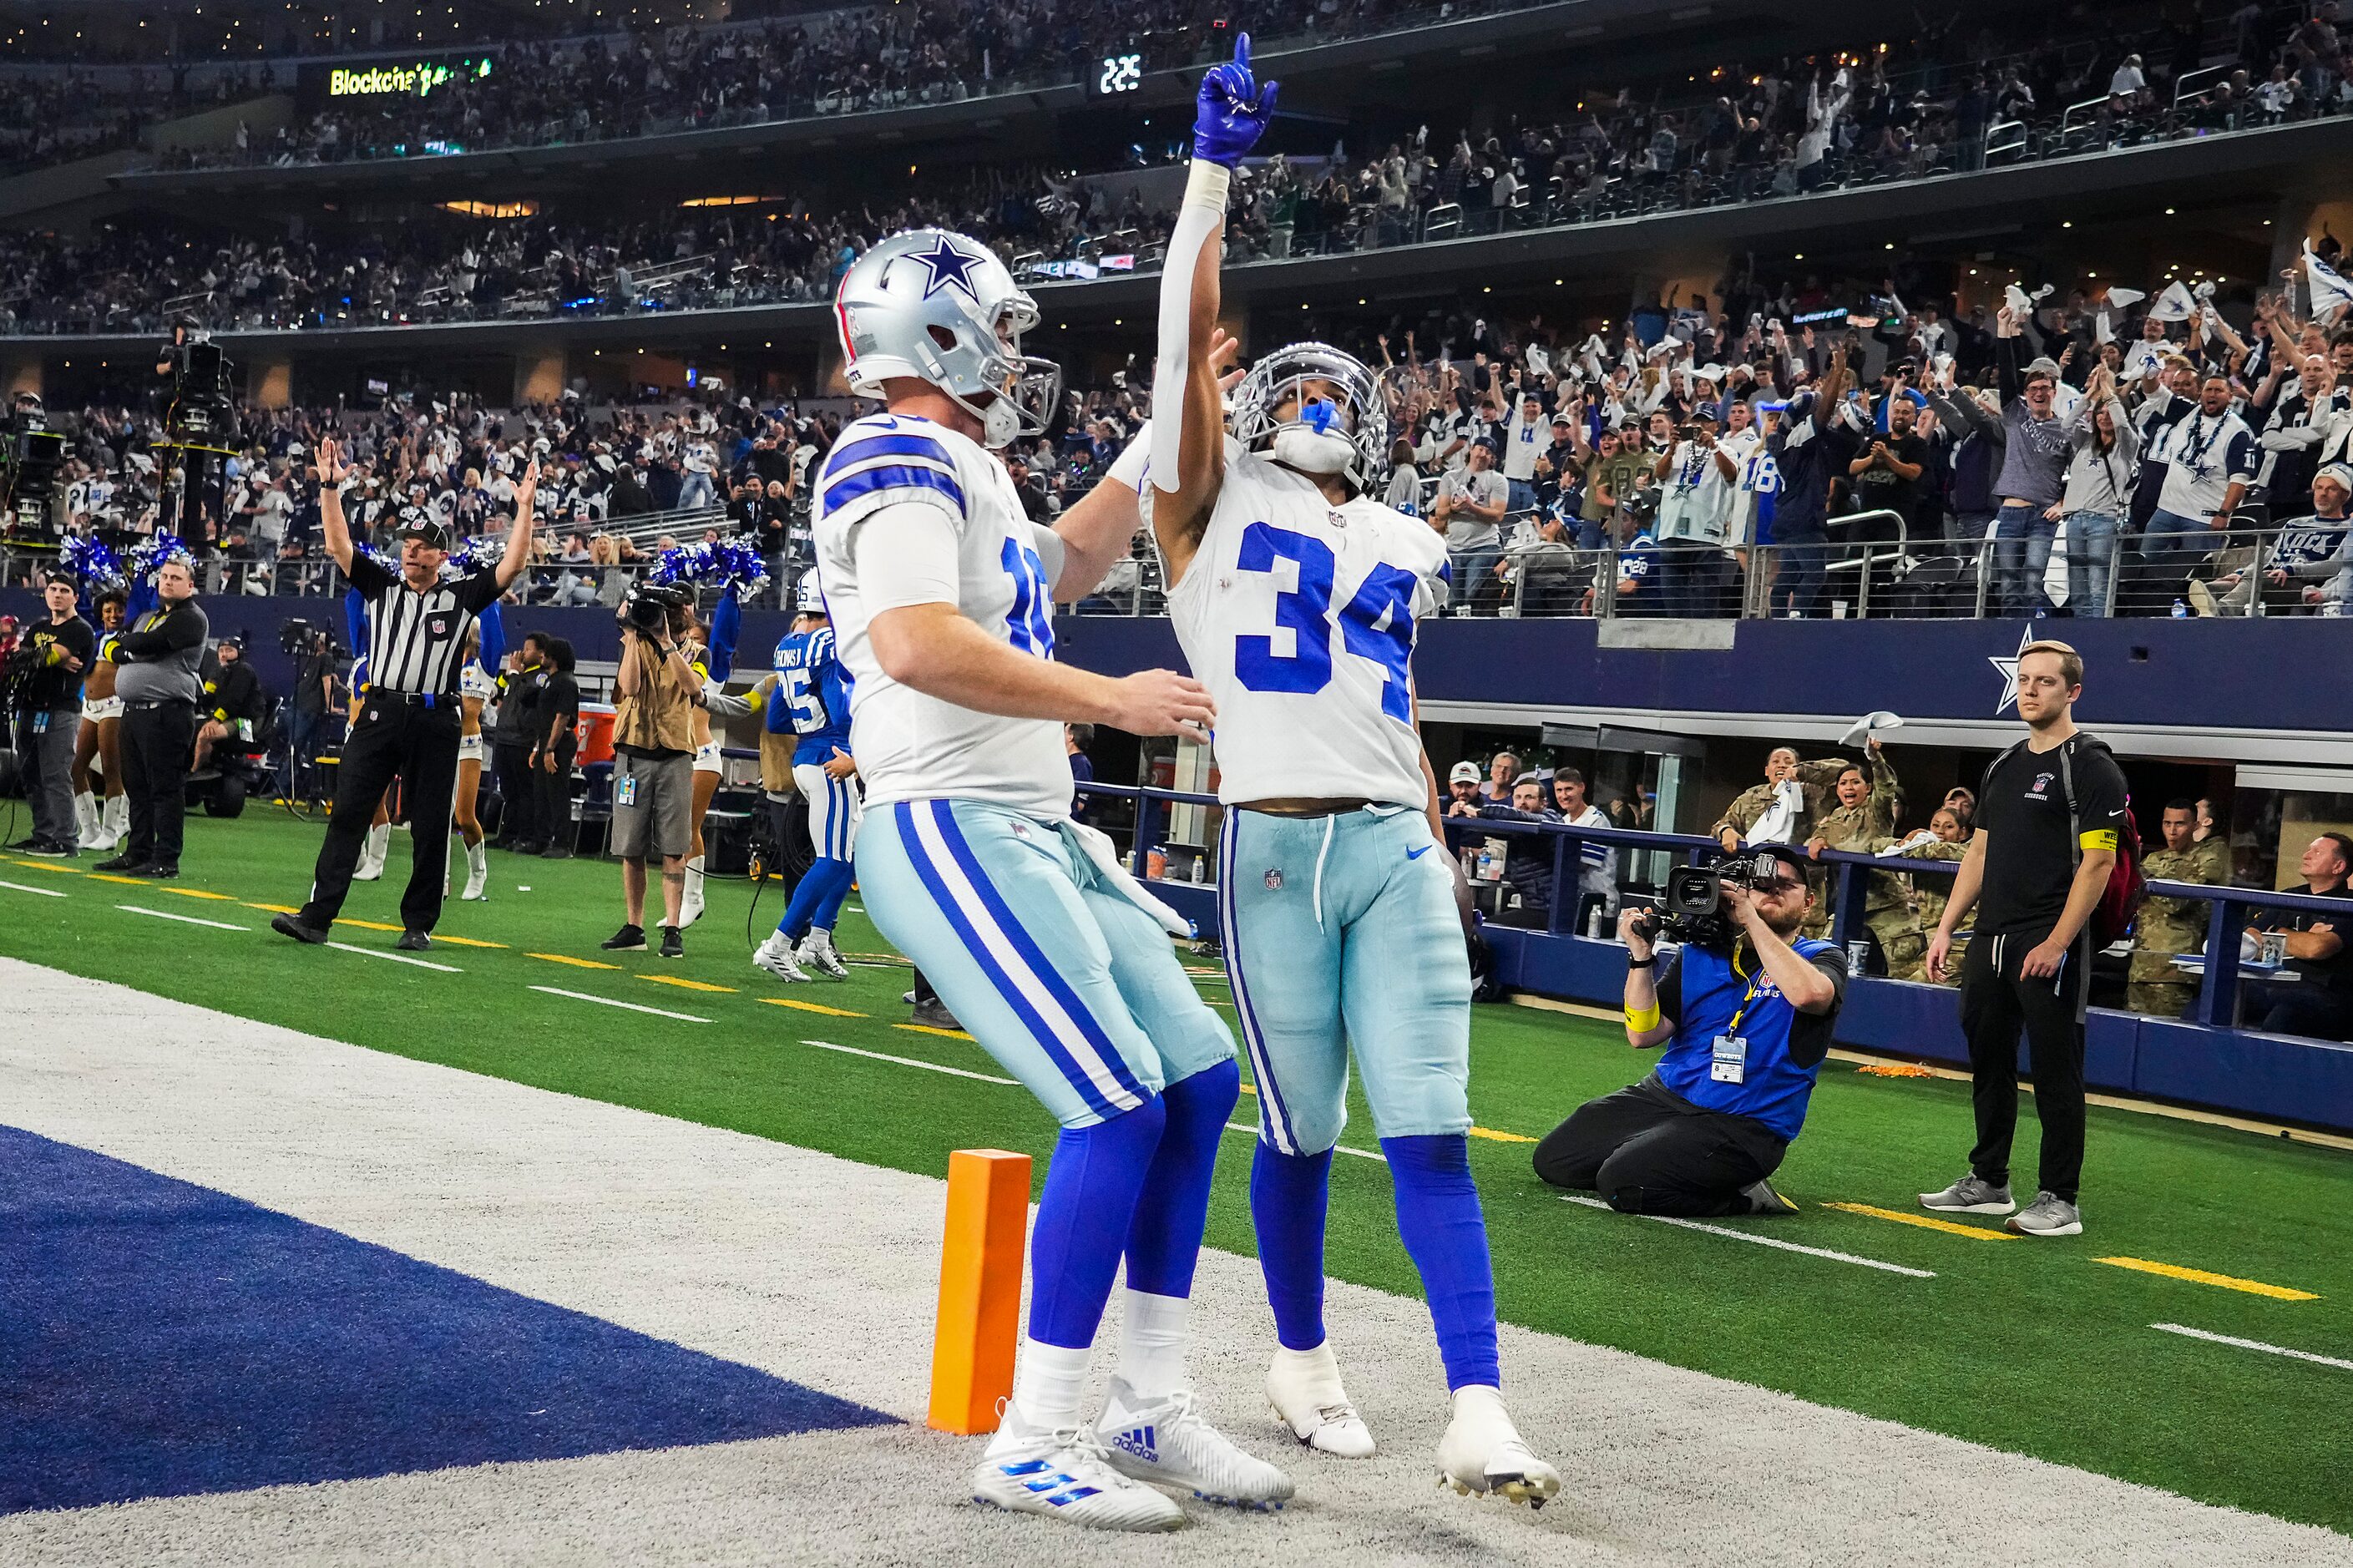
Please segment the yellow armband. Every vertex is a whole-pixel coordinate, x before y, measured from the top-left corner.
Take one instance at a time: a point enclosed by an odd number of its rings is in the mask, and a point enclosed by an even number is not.
[[[2117,832],[2113,829],[2094,829],[2082,832],[2079,836],[2079,846],[2086,851],[2103,851],[2112,853],[2116,851],[2119,840]]]
[[[1631,1007],[1625,1008],[1625,1018],[1630,1031],[1639,1034],[1655,1027],[1662,1022],[1662,1011],[1654,1001],[1651,1005],[1639,1011]]]

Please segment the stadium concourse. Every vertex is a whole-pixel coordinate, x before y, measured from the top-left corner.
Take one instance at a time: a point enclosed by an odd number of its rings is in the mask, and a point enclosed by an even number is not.
[[[187,879],[138,888],[58,862],[0,858],[0,987],[26,1020],[0,1047],[0,1315],[12,1352],[0,1429],[0,1560],[21,1563],[441,1562],[1112,1562],[1118,1546],[977,1508],[959,1486],[970,1443],[923,1428],[948,1151],[991,1144],[1042,1155],[1050,1133],[967,1037],[898,1025],[906,971],[849,906],[846,984],[783,989],[707,938],[681,963],[595,953],[610,875],[592,862],[529,863],[451,915],[426,959],[389,951],[390,888],[363,885],[331,950],[273,942],[262,928],[315,847],[315,827],[257,816],[193,824]],[[1965,1225],[1892,1224],[1966,1115],[1963,1085],[1832,1067],[1784,1181],[1806,1211],[1787,1220],[1674,1226],[1567,1205],[1528,1173],[1528,1136],[1634,1070],[1615,1029],[1558,1012],[1485,1006],[1474,1028],[1474,1163],[1495,1236],[1507,1377],[1525,1427],[1564,1460],[1564,1494],[1539,1514],[1434,1489],[1428,1318],[1393,1233],[1370,1131],[1351,1131],[1335,1183],[1332,1324],[1384,1451],[1361,1465],[1305,1455],[1264,1415],[1259,1364],[1272,1334],[1251,1249],[1240,1126],[1219,1168],[1194,1365],[1208,1413],[1251,1451],[1291,1468],[1300,1496],[1274,1516],[1190,1506],[1192,1529],[1154,1546],[1165,1562],[1229,1561],[1243,1552],[1379,1562],[2347,1563],[2341,1302],[2353,1297],[2353,1176],[2337,1149],[2116,1109],[2094,1110],[2101,1245],[2057,1251]],[[754,918],[744,886],[715,883],[702,935]]]

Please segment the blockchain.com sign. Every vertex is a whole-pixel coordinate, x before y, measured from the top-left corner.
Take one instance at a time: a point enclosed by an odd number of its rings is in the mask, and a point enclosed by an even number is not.
[[[305,67],[298,85],[298,97],[305,108],[313,110],[337,103],[381,103],[394,99],[427,97],[461,79],[488,78],[493,70],[493,61],[485,56],[466,57],[344,67]]]

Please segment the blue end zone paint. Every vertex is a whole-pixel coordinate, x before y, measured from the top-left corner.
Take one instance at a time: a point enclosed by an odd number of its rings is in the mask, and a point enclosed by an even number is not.
[[[0,1128],[0,1512],[732,1440],[890,1423],[883,1413],[461,1275],[222,1194],[14,1129]]]

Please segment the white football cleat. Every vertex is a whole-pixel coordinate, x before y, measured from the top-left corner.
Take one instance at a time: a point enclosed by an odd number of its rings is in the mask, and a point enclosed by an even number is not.
[[[1559,1472],[1529,1451],[1504,1409],[1498,1388],[1486,1385],[1469,1385],[1453,1393],[1453,1415],[1439,1450],[1440,1485],[1451,1485],[1459,1494],[1496,1494],[1539,1508],[1560,1489]]]
[[[356,881],[373,881],[382,879],[388,856],[391,825],[387,823],[373,826],[367,830],[353,879]]]
[[[485,901],[487,897],[486,889],[489,868],[486,842],[466,847],[467,879],[460,897],[463,901]]]
[[[796,963],[793,945],[779,932],[773,932],[752,955],[754,965],[781,980],[790,983],[807,983],[810,977]]]
[[[812,971],[832,980],[848,979],[847,968],[835,949],[830,932],[813,927],[795,953],[796,961],[804,970]]]
[[[1302,1445],[1344,1458],[1370,1458],[1377,1448],[1366,1426],[1345,1392],[1329,1341],[1311,1351],[1298,1352],[1278,1346],[1268,1377],[1267,1392],[1274,1412]]]
[[[1188,1490],[1204,1500],[1250,1509],[1279,1510],[1293,1495],[1293,1482],[1279,1468],[1240,1449],[1196,1412],[1189,1390],[1150,1401],[1137,1396],[1124,1379],[1113,1379],[1103,1411],[1093,1430],[1093,1441],[1103,1449],[1112,1467],[1131,1479]]]
[[[1186,1517],[1173,1499],[1115,1470],[1093,1438],[1074,1429],[1047,1431],[1029,1426],[1008,1403],[1000,1428],[971,1478],[975,1500],[1014,1511],[1032,1513],[1085,1528],[1134,1532],[1166,1531],[1183,1526]]]

